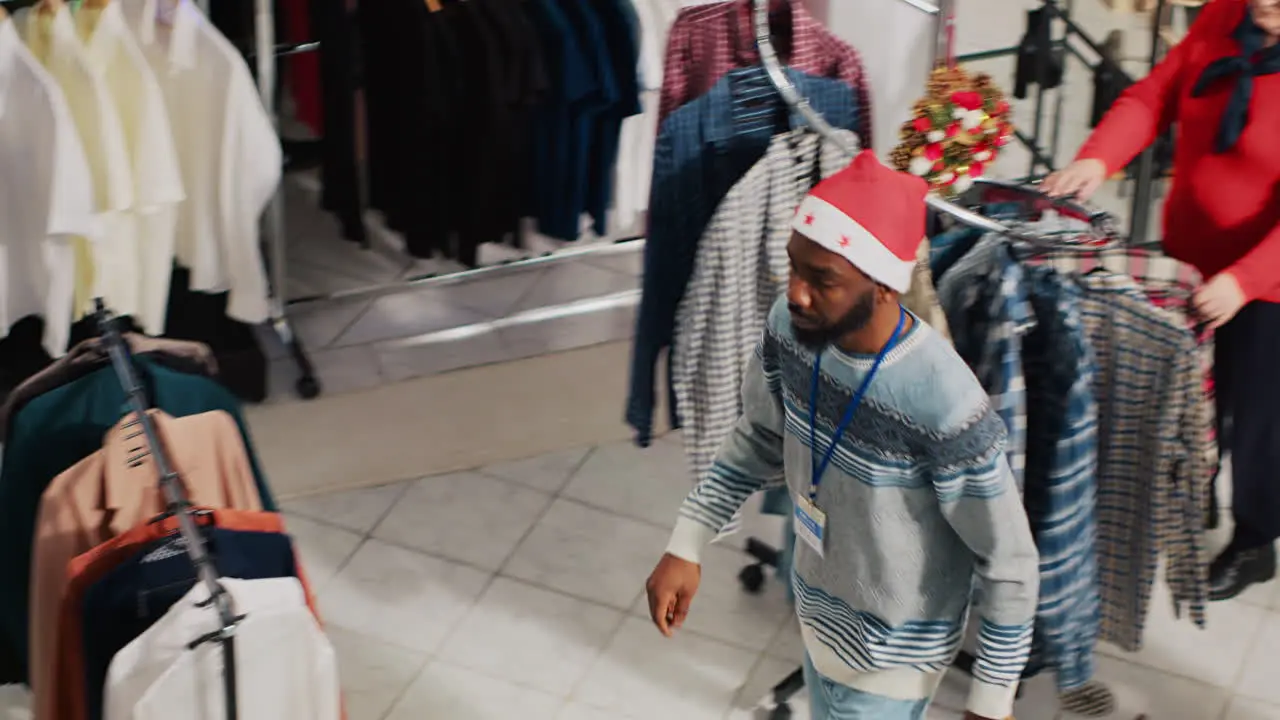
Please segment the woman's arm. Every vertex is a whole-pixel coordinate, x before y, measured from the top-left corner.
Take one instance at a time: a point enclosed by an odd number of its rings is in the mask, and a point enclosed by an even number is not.
[[[1243,294],[1245,302],[1255,300],[1280,288],[1280,226],[1277,226],[1250,251],[1224,271],[1234,278]]]
[[[1188,61],[1203,38],[1230,32],[1229,19],[1242,0],[1212,0],[1202,11],[1184,40],[1174,47],[1149,75],[1126,90],[1107,113],[1076,156],[1078,160],[1095,159],[1104,163],[1108,175],[1119,171],[1169,127],[1176,117],[1179,97],[1186,83],[1195,79],[1186,77]]]

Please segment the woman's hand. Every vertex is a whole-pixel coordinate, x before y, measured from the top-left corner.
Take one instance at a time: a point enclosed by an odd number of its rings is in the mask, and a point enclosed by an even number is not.
[[[1232,319],[1248,301],[1238,282],[1230,272],[1222,272],[1215,276],[1197,290],[1193,298],[1193,305],[1198,315],[1209,323],[1209,327],[1216,330]]]
[[[1074,197],[1082,201],[1086,200],[1096,192],[1106,179],[1106,166],[1102,161],[1094,159],[1082,159],[1074,162],[1065,168],[1050,175],[1041,184],[1040,189],[1052,197]]]

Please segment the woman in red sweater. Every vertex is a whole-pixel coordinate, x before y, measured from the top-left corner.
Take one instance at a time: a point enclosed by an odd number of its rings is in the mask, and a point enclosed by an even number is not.
[[[1185,38],[1147,77],[1130,88],[1107,114],[1069,167],[1047,178],[1043,187],[1052,194],[1086,197],[1176,122],[1173,187],[1165,205],[1164,248],[1168,255],[1196,266],[1207,280],[1194,297],[1194,309],[1216,330],[1215,379],[1221,451],[1232,458],[1234,537],[1210,568],[1213,600],[1233,598],[1250,585],[1272,579],[1276,570],[1275,540],[1280,537],[1280,345],[1280,47],[1280,0],[1211,0]]]

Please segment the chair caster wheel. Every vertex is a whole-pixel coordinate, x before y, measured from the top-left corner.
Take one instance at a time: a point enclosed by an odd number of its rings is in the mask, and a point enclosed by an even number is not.
[[[739,574],[739,579],[744,589],[751,594],[757,594],[761,592],[765,579],[764,570],[760,564],[744,567]]]
[[[298,395],[303,399],[309,400],[318,396],[321,390],[319,382],[316,377],[308,375],[299,378],[296,383],[295,388]]]

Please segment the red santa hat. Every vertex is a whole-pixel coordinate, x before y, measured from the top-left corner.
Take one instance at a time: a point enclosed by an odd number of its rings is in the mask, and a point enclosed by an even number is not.
[[[793,222],[793,229],[826,249],[842,256],[872,279],[900,293],[906,293],[910,286],[918,250],[925,233],[926,218],[925,199],[928,184],[921,178],[892,170],[883,165],[871,151],[862,151],[850,166],[819,183],[803,200]]]

